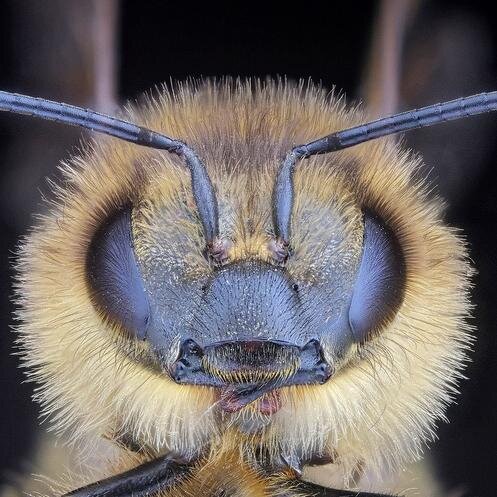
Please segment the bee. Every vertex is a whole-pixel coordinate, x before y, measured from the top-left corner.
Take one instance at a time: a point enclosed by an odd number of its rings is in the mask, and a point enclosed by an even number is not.
[[[77,497],[157,494],[167,496],[370,495],[360,482],[365,472],[379,475],[416,459],[456,393],[472,340],[468,322],[471,269],[463,239],[442,221],[440,201],[432,198],[416,175],[421,161],[392,139],[389,135],[497,109],[497,92],[476,95],[368,122],[365,115],[311,83],[293,83],[282,80],[212,80],[186,83],[164,91],[119,119],[69,105],[0,91],[0,109],[87,128],[101,133],[63,167],[64,181],[54,188],[54,201],[21,245],[17,265],[18,333],[25,369],[40,386],[35,395],[59,432],[65,432],[83,452],[102,439],[110,440],[118,452],[103,468],[96,484],[86,478],[63,492]],[[314,484],[305,475],[311,466],[315,473],[338,472],[329,486]]]

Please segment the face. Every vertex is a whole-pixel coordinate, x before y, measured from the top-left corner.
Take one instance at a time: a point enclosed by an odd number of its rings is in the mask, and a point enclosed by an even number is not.
[[[449,387],[458,377],[468,339],[464,322],[469,271],[462,242],[440,222],[439,207],[412,178],[417,162],[391,142],[379,141],[331,156],[316,157],[297,165],[289,255],[283,262],[275,249],[279,242],[274,231],[272,189],[281,158],[293,143],[305,142],[332,129],[342,129],[362,119],[312,87],[303,92],[291,86],[266,85],[253,92],[249,84],[233,89],[226,85],[208,84],[198,89],[188,89],[173,102],[165,100],[133,118],[189,142],[206,163],[219,203],[219,233],[226,255],[220,263],[206,257],[204,236],[188,175],[180,161],[164,154],[104,140],[66,171],[67,181],[57,207],[28,240],[21,255],[20,290],[24,299],[22,336],[26,362],[44,386],[40,395],[48,410],[60,409],[59,419],[74,419],[74,436],[123,433],[158,452],[172,450],[189,456],[207,446],[228,443],[226,434],[252,451],[261,446],[275,459],[285,456],[308,460],[325,455],[339,459],[350,474],[361,461],[373,469],[400,462],[416,453],[447,403]]]

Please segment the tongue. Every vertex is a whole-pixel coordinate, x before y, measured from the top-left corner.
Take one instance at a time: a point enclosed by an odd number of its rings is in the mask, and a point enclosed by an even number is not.
[[[281,408],[282,404],[280,394],[278,390],[273,390],[262,397],[259,402],[259,410],[262,414],[271,415],[277,412]]]
[[[261,398],[259,405],[260,412],[264,414],[272,414],[278,411],[281,406],[281,401],[279,392],[273,389],[277,387],[277,382],[269,382],[262,385],[252,385],[230,386],[224,387],[221,391],[219,403],[221,409],[227,412],[236,412],[251,403]]]

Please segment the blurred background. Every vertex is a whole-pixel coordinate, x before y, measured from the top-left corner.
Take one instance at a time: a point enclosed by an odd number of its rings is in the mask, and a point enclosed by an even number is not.
[[[484,91],[497,90],[497,20],[491,4],[468,1],[387,0],[366,2],[312,3],[271,11],[269,3],[246,2],[238,5],[207,2],[197,5],[168,1],[68,0],[0,0],[0,88],[114,112],[116,106],[163,82],[197,76],[286,76],[293,79],[308,78],[344,92],[349,102],[369,101],[373,113],[379,115]],[[449,424],[440,424],[438,441],[428,451],[447,495],[495,496],[497,457],[497,337],[497,261],[496,254],[497,186],[495,181],[497,113],[411,133],[406,138],[407,144],[420,152],[426,160],[426,174],[434,184],[434,191],[447,199],[447,221],[465,233],[477,271],[473,296],[477,342],[458,403],[448,410]],[[42,193],[48,191],[46,177],[57,178],[56,164],[76,150],[82,131],[11,115],[0,114],[0,365],[0,482],[11,481],[18,472],[29,471],[38,429],[37,408],[30,399],[33,386],[25,383],[13,350],[11,286],[13,256],[18,241],[32,223],[32,213],[40,212]]]

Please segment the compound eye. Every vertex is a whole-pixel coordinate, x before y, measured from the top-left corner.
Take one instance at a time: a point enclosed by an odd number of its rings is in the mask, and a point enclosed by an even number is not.
[[[349,322],[356,342],[361,343],[377,333],[394,318],[403,300],[405,290],[406,272],[405,261],[401,245],[393,230],[374,214],[367,211],[364,215],[364,237],[362,258],[354,287],[352,300],[349,311]]]
[[[131,207],[127,207],[112,216],[97,230],[90,245],[87,260],[87,275],[93,303],[103,318],[121,326],[131,335],[143,340],[145,336],[150,318],[150,310],[142,279],[134,251],[131,227]]]

